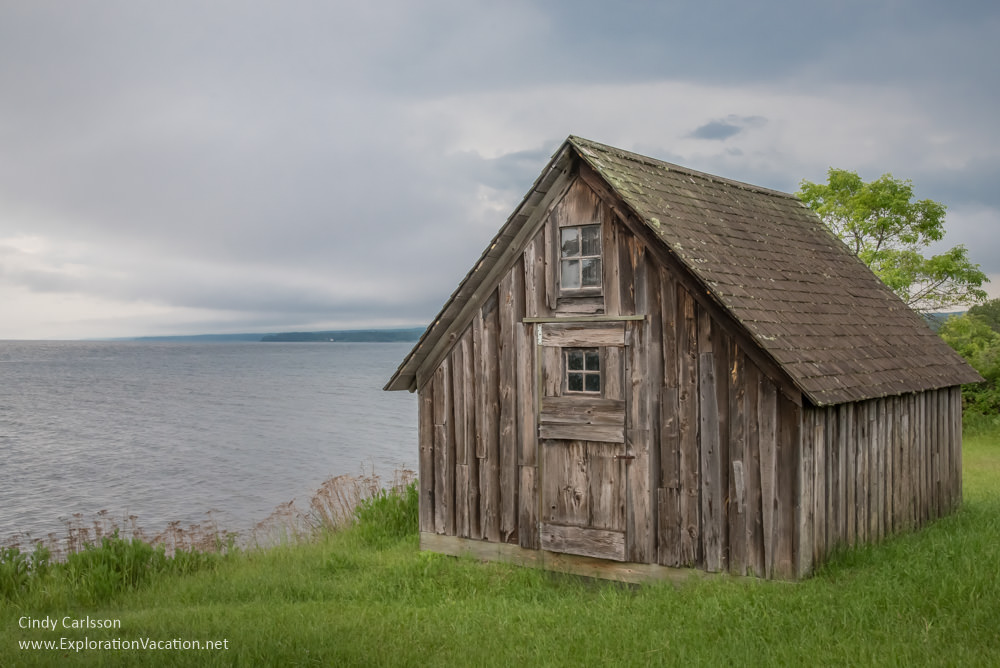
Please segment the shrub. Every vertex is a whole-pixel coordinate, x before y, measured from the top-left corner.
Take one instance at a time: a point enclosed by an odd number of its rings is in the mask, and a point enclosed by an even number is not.
[[[354,511],[355,523],[355,530],[365,544],[380,548],[387,547],[407,536],[417,532],[418,524],[418,511],[419,493],[416,482],[412,482],[404,487],[378,491],[374,496],[360,502]]]
[[[95,603],[102,602],[123,591],[135,589],[147,582],[151,575],[166,569],[167,558],[163,546],[155,547],[137,538],[121,539],[116,530],[113,535],[102,538],[99,545],[86,545],[83,550],[67,555],[66,568],[71,580],[75,584],[82,599]]]
[[[6,598],[11,600],[16,599],[27,586],[29,579],[29,568],[27,557],[16,547],[0,548],[0,593]]]
[[[0,598],[11,600],[17,599],[31,587],[32,583],[45,578],[49,573],[51,553],[47,547],[39,542],[31,555],[23,554],[18,547],[12,546],[0,548]]]
[[[985,319],[968,313],[961,316],[949,318],[938,331],[941,337],[984,377],[985,382],[963,386],[963,407],[974,420],[979,416],[993,416],[1000,415],[1000,334],[992,329]]]

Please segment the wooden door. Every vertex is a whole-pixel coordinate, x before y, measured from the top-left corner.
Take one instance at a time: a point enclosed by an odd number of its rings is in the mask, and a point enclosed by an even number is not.
[[[624,358],[625,328],[622,322],[565,324],[549,323],[538,325],[539,361],[539,445],[541,464],[541,547],[547,550],[622,561],[626,561],[626,469],[629,460],[625,442]]]

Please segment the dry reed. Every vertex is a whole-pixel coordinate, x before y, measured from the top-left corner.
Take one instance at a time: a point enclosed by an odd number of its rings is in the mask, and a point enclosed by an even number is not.
[[[264,548],[287,542],[299,542],[311,539],[318,533],[337,530],[349,525],[359,504],[383,491],[401,491],[416,478],[415,472],[408,469],[397,469],[387,487],[380,476],[373,471],[359,476],[341,475],[328,479],[311,496],[307,510],[300,509],[293,500],[281,504],[266,518],[256,523],[247,535],[220,529],[210,510],[205,520],[184,527],[179,521],[170,522],[162,531],[151,535],[139,526],[137,515],[125,515],[119,522],[106,510],[99,511],[93,519],[85,519],[81,512],[64,519],[65,534],[50,533],[44,538],[35,538],[27,533],[16,534],[0,543],[0,548],[17,548],[23,552],[29,552],[39,545],[49,549],[53,561],[64,561],[68,555],[99,544],[104,538],[114,536],[126,540],[136,539],[154,546],[163,546],[166,556],[172,556],[176,551],[223,552],[232,548]]]

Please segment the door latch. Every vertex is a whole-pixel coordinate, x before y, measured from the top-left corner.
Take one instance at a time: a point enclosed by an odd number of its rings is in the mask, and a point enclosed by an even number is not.
[[[635,455],[629,454],[619,454],[621,455],[616,455],[615,454],[614,459],[619,460],[627,460],[625,461],[633,460],[635,459]]]

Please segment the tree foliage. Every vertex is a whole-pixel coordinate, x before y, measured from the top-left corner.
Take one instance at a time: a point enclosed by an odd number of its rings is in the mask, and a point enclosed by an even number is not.
[[[996,298],[971,307],[968,311],[968,315],[973,316],[983,321],[992,329],[996,332],[1000,333],[1000,298]]]
[[[849,248],[862,261],[912,308],[924,313],[986,299],[986,293],[980,288],[988,279],[978,266],[969,261],[964,245],[958,245],[939,255],[925,257],[921,250],[944,237],[945,206],[930,199],[914,200],[912,183],[885,174],[867,184],[853,171],[829,168],[827,184],[801,181],[798,195]]]
[[[962,391],[966,410],[985,415],[995,415],[1000,413],[1000,332],[994,330],[984,318],[974,315],[970,312],[959,316],[954,316],[945,321],[938,334],[983,376],[985,382],[965,386]]]

